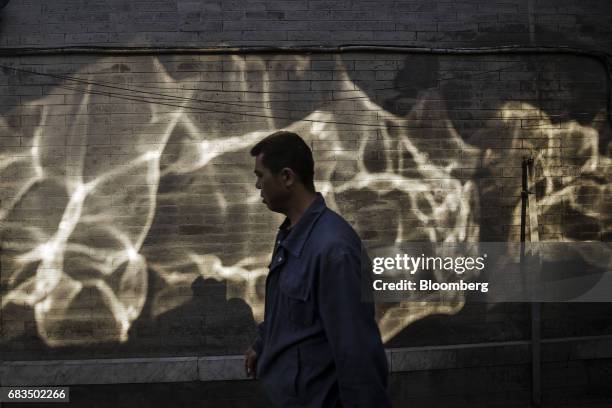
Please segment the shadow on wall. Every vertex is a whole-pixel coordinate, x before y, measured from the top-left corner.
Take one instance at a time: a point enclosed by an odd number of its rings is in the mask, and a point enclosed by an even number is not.
[[[142,348],[142,343],[147,344],[147,339],[155,344],[159,352],[165,351],[171,354],[192,352],[197,355],[226,355],[241,349],[246,349],[251,343],[255,333],[255,323],[251,309],[243,299],[235,298],[227,299],[227,282],[199,277],[191,284],[192,297],[180,306],[161,314],[156,318],[152,318],[150,308],[145,307],[141,316],[133,325],[133,335],[128,343],[133,342],[133,349]]]
[[[184,294],[187,299],[178,307],[155,317],[152,312],[154,295],[163,282],[155,278],[155,273],[149,273],[150,291],[142,312],[132,325],[126,342],[96,342],[94,347],[87,343],[77,346],[48,347],[37,334],[35,317],[31,309],[18,307],[13,304],[3,310],[4,320],[16,320],[24,329],[17,334],[17,326],[5,326],[3,330],[11,330],[14,337],[9,341],[3,342],[0,348],[0,359],[17,360],[71,358],[69,359],[123,357],[137,358],[136,357],[228,355],[247,348],[254,338],[256,326],[251,309],[242,298],[227,298],[227,282],[211,279],[197,278]],[[107,330],[111,336],[116,332],[117,328],[100,326],[101,321],[113,321],[110,314],[106,319],[97,318],[95,326],[86,321],[79,327],[73,320],[58,328],[64,338],[86,338],[105,337],[103,331]]]

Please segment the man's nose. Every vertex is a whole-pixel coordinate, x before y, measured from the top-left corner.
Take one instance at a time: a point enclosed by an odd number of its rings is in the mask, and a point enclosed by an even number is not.
[[[259,190],[261,189],[261,185],[260,181],[257,181],[255,185],[256,189],[260,189]]]

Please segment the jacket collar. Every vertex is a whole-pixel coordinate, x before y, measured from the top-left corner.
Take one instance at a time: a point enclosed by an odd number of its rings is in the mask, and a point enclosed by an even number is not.
[[[327,208],[323,196],[317,192],[317,196],[300,218],[297,224],[292,228],[287,236],[280,245],[289,251],[294,257],[299,257],[313,227],[318,219]],[[279,228],[281,230],[286,229],[290,225],[290,221],[287,217]]]

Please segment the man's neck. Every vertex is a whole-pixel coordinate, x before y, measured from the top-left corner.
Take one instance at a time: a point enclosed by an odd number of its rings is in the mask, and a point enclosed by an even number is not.
[[[296,225],[301,217],[304,213],[310,206],[316,198],[317,196],[316,192],[305,191],[301,194],[297,195],[287,210],[286,214],[285,214],[290,221],[289,229]]]

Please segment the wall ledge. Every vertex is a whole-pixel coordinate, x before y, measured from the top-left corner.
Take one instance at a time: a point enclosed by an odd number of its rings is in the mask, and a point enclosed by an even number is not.
[[[25,386],[99,384],[146,383],[246,380],[244,372],[244,361],[241,355],[222,356],[104,359],[25,361],[5,361],[0,364],[0,384],[4,386]],[[530,363],[530,341],[525,341],[498,342],[435,346],[427,346],[386,349],[390,372],[403,372],[513,365]],[[612,358],[612,335],[559,338],[542,340],[542,363],[566,361]]]

